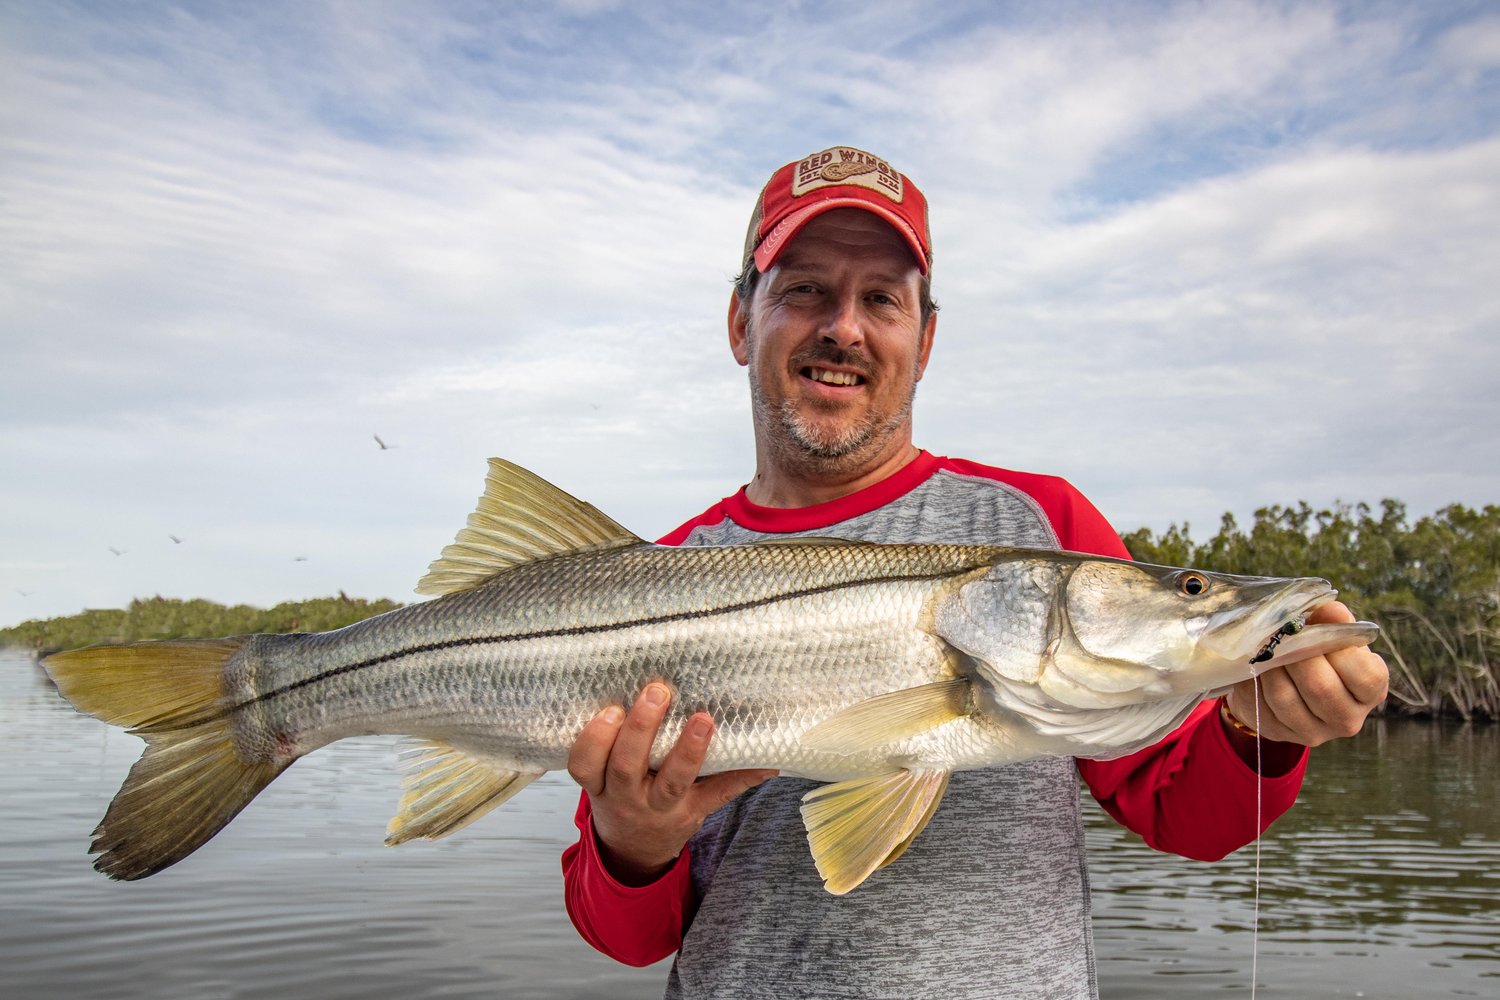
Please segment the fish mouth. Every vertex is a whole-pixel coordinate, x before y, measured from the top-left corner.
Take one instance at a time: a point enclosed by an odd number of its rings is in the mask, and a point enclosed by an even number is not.
[[[1271,662],[1283,640],[1306,630],[1306,615],[1314,608],[1335,599],[1337,592],[1327,581],[1316,578],[1268,579],[1244,585],[1244,599],[1233,606],[1209,616],[1202,629],[1202,643],[1223,659],[1249,665]]]

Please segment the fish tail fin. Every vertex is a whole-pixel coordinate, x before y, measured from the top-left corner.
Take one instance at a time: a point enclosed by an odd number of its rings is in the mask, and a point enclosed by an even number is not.
[[[80,711],[128,730],[146,741],[146,750],[130,771],[94,833],[91,852],[98,855],[93,867],[113,879],[138,880],[180,861],[208,841],[288,765],[292,759],[245,760],[235,749],[230,726],[232,715],[221,709],[222,676],[226,664],[243,643],[243,638],[205,641],[173,641],[92,647],[50,655],[42,663],[65,699]]]

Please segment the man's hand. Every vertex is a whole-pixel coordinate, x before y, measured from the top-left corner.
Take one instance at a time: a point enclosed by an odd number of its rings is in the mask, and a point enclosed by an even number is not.
[[[649,683],[628,713],[618,706],[610,706],[596,715],[578,736],[569,755],[568,772],[590,797],[593,827],[603,861],[612,876],[626,885],[646,885],[662,875],[673,863],[690,837],[701,827],[707,816],[746,790],[778,774],[773,770],[745,770],[724,772],[696,780],[712,739],[713,719],[705,712],[690,716],[678,741],[654,773],[650,768],[650,751],[672,696],[665,684]]]
[[[1363,646],[1358,645],[1272,669],[1258,678],[1259,712],[1257,717],[1257,683],[1249,679],[1236,685],[1228,695],[1229,711],[1244,724],[1255,727],[1264,739],[1312,746],[1358,733],[1369,713],[1386,698],[1388,687],[1388,667],[1382,657]],[[1307,617],[1307,624],[1354,622],[1356,618],[1343,603],[1334,601],[1314,609]]]

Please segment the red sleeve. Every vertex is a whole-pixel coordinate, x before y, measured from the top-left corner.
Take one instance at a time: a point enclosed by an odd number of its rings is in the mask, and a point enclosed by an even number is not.
[[[684,849],[676,864],[655,882],[643,887],[625,886],[614,879],[603,866],[592,829],[590,801],[584,792],[574,820],[581,833],[579,841],[565,849],[562,856],[566,909],[578,933],[597,950],[621,963],[640,967],[665,958],[679,949],[693,898],[688,849]]]
[[[1181,726],[1154,745],[1113,761],[1077,760],[1078,769],[1096,799],[1116,821],[1141,836],[1152,848],[1199,860],[1217,860],[1251,842],[1294,803],[1306,772],[1307,748],[1292,761],[1286,760],[1287,745],[1276,746],[1278,776],[1260,779],[1231,746],[1219,720],[1216,700],[1200,704]],[[1035,498],[1051,521],[1064,550],[1124,558],[1130,558],[1116,532],[1092,504],[1066,481],[1052,477],[1008,473],[1006,478]],[[1258,782],[1260,825],[1256,828]]]
[[[1294,804],[1306,770],[1307,749],[1284,775],[1259,779],[1229,744],[1213,700],[1200,704],[1181,726],[1158,743],[1125,757],[1109,761],[1076,760],[1079,772],[1102,807],[1122,825],[1140,835],[1152,848],[1202,861],[1215,861],[1251,842]],[[1260,823],[1256,826],[1258,782]]]

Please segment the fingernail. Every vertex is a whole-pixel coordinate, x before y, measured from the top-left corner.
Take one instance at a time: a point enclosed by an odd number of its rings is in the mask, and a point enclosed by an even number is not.
[[[690,726],[690,733],[694,738],[701,739],[706,739],[710,734],[711,728],[707,721],[699,719],[692,722]]]
[[[644,693],[644,699],[649,706],[658,707],[666,702],[668,695],[666,688],[660,685],[652,684],[647,687]]]
[[[624,716],[624,712],[621,707],[612,705],[604,709],[600,714],[600,718],[605,722],[612,725],[616,725],[623,721]]]

